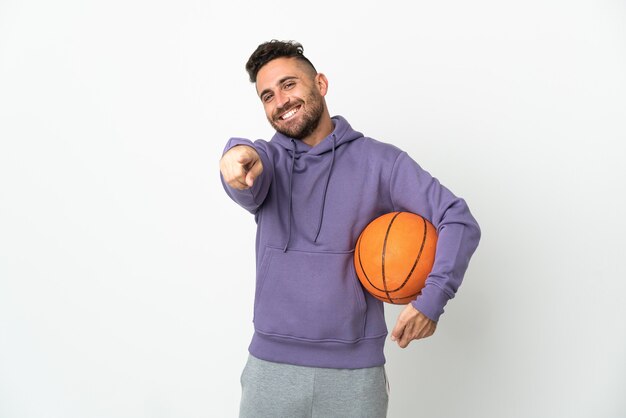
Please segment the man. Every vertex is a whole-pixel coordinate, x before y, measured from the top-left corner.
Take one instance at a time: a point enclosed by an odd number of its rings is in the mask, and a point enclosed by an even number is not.
[[[364,136],[340,116],[331,117],[325,101],[329,82],[304,55],[300,43],[272,41],[259,45],[245,65],[270,123],[277,132],[270,141],[230,138],[219,165],[226,194],[256,216],[257,228],[256,252],[257,260],[254,324],[255,330],[249,349],[250,355],[242,376],[240,417],[386,417],[388,399],[383,350],[387,333],[383,303],[365,292],[356,278],[352,260],[356,239],[367,224],[380,215],[394,211],[406,211],[423,215],[438,229],[438,240],[435,264],[420,295],[402,311],[391,334],[391,339],[404,349],[411,341],[432,335],[445,305],[456,293],[480,237],[480,230],[464,201],[451,193],[399,148]]]

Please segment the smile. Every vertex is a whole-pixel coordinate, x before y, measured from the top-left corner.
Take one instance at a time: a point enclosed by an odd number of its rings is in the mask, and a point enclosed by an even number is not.
[[[281,120],[287,120],[291,118],[299,111],[300,107],[301,106],[297,106],[281,116],[280,117]]]

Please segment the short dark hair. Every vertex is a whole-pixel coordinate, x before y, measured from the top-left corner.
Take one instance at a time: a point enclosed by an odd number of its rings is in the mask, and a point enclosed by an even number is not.
[[[295,58],[309,65],[316,74],[317,72],[313,65],[303,54],[303,47],[300,43],[293,41],[281,41],[274,39],[270,41],[260,44],[250,57],[246,65],[246,71],[248,72],[251,82],[255,83],[259,70],[267,63],[275,59],[284,57],[289,58]]]

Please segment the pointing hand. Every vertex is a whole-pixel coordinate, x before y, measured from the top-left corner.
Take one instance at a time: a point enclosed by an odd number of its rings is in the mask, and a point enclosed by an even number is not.
[[[254,180],[262,173],[263,169],[262,162],[258,153],[253,147],[245,145],[239,145],[232,148],[221,157],[220,164],[220,170],[225,182],[231,187],[238,190],[244,190],[250,188],[254,184]]]

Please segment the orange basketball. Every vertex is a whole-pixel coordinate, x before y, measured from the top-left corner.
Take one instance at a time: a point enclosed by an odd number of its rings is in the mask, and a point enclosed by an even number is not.
[[[407,304],[418,296],[425,284],[426,279],[432,269],[434,263],[437,240],[437,234],[433,225],[420,215],[407,212],[393,212],[382,215],[374,220],[361,232],[356,245],[354,256],[354,262],[356,273],[360,281],[367,291],[381,301],[394,304]]]

